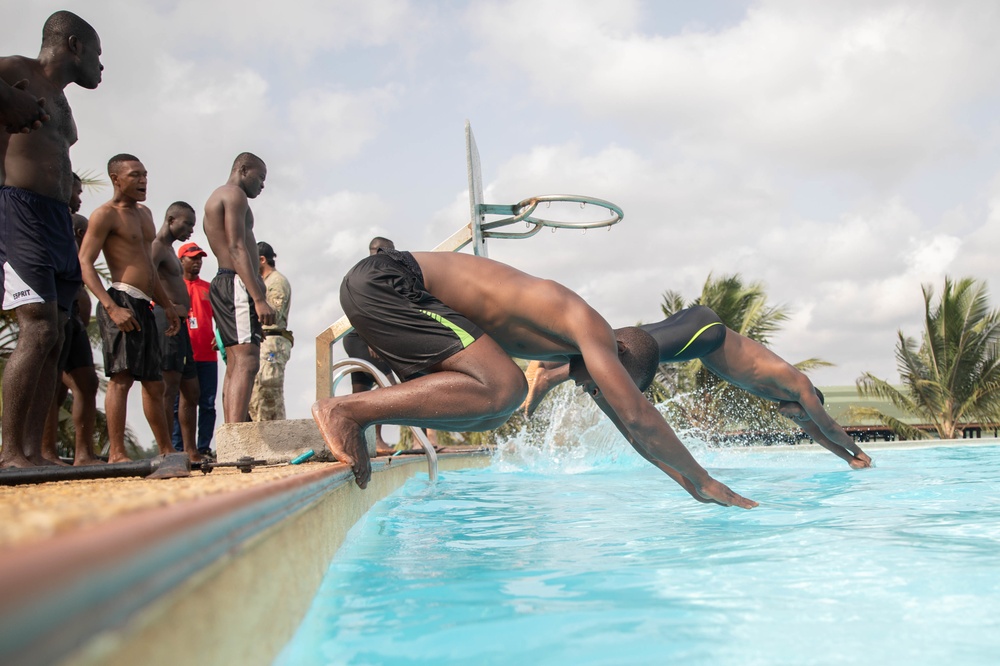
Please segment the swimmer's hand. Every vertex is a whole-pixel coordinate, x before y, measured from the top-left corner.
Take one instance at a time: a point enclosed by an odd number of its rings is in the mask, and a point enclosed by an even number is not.
[[[869,468],[873,466],[872,460],[868,455],[863,452],[859,451],[848,463],[852,469],[858,469]]]
[[[759,506],[757,502],[741,496],[733,491],[723,484],[713,479],[710,479],[695,490],[704,498],[709,501],[715,502],[724,506],[734,506],[746,509],[750,509]]]
[[[50,117],[45,111],[45,98],[36,98],[31,93],[25,92],[28,82],[25,78],[10,86],[10,94],[6,102],[3,117],[6,132],[11,134],[22,133],[28,133],[41,128],[43,123],[48,121]]]
[[[119,329],[123,332],[141,331],[141,328],[131,311],[115,304],[106,309],[108,315]]]

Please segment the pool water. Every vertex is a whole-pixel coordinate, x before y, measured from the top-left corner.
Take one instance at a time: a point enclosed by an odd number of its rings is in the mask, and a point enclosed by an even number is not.
[[[347,537],[299,631],[275,662],[279,664],[740,664],[1000,664],[1000,446],[875,451],[875,469],[853,471],[827,452],[697,449],[696,456],[717,478],[762,504],[751,512],[699,504],[635,454],[608,457],[603,449],[588,468],[585,456],[574,455],[571,463],[549,455],[547,465],[517,457],[498,459],[490,469],[444,473],[435,486],[418,477],[375,506]]]

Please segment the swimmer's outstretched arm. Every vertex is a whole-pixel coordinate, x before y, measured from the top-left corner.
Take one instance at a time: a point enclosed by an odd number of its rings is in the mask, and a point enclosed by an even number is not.
[[[818,443],[846,461],[853,468],[871,467],[871,459],[828,413],[813,390],[800,395],[799,404],[810,420],[799,422],[804,431],[808,434]]]
[[[811,420],[807,421],[796,421],[797,424],[818,444],[844,460],[853,468],[857,469],[871,467],[872,461],[870,457],[855,445],[858,453],[855,454],[835,442],[830,440],[814,421]]]
[[[655,415],[655,419],[660,427],[656,428],[661,436],[649,438],[657,443],[648,447],[639,441],[631,434],[631,430],[622,423],[617,414],[601,396],[591,396],[594,400],[638,453],[674,480],[694,498],[702,503],[714,503],[723,506],[735,506],[746,509],[758,506],[757,502],[740,495],[712,477],[708,473],[694,458],[651,404],[641,400]],[[684,472],[677,468],[684,468]]]

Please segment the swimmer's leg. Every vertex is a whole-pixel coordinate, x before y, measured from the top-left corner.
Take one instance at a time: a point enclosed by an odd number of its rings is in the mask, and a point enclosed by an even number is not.
[[[489,336],[484,335],[463,350],[429,369],[428,374],[396,385],[362,393],[322,399],[313,404],[312,414],[330,450],[338,460],[352,466],[358,487],[365,488],[371,476],[370,461],[362,433],[369,425],[382,424],[409,425],[446,430],[487,430],[500,426],[523,401],[527,391],[526,381],[520,369]]]

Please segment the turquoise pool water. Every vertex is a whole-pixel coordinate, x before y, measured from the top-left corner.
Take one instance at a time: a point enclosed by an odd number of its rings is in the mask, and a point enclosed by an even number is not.
[[[740,664],[1000,664],[1000,446],[875,451],[876,469],[852,471],[828,453],[701,449],[695,454],[716,477],[762,504],[750,512],[698,504],[655,469],[630,454],[593,453],[501,458],[489,469],[442,474],[436,487],[417,477],[377,506],[353,529],[334,561],[306,619],[276,664]]]

